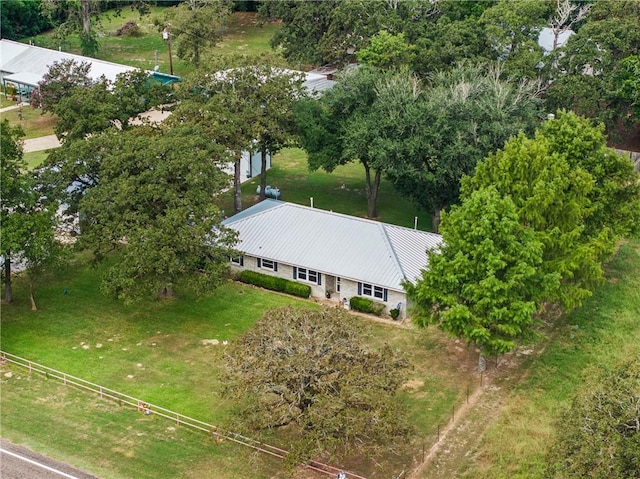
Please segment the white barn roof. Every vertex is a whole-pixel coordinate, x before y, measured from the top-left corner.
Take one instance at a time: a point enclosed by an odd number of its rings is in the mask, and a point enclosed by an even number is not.
[[[324,273],[402,291],[402,280],[413,281],[419,277],[421,269],[427,266],[427,250],[436,248],[443,242],[440,235],[280,201],[268,199],[224,221],[225,225],[239,232],[239,242],[237,249],[245,254],[315,270]]]
[[[122,65],[101,60],[16,42],[10,40],[0,39],[0,71],[5,79],[10,80],[9,75],[17,82],[34,86],[41,80],[48,71],[51,65],[64,59],[70,59],[80,62],[88,62],[91,66],[88,76],[93,80],[97,80],[104,75],[109,81],[114,81],[118,74],[130,71],[137,70],[133,67]]]

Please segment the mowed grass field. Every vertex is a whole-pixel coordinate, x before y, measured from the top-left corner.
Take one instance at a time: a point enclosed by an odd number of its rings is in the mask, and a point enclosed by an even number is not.
[[[168,45],[154,24],[154,20],[158,20],[164,25],[166,13],[170,7],[151,7],[149,14],[142,16],[136,11],[127,6],[122,8],[120,12],[112,10],[100,14],[100,22],[92,24],[98,33],[99,48],[96,58],[103,60],[149,70],[153,70],[157,64],[161,73],[170,73],[170,63]],[[261,23],[257,21],[255,13],[245,12],[234,12],[224,29],[222,40],[212,48],[207,48],[202,57],[218,57],[236,54],[253,55],[271,51],[270,40],[279,27],[277,23]],[[56,41],[50,31],[40,35],[26,39],[33,41],[35,45],[53,49],[61,49],[69,53],[82,54],[78,35],[71,35],[62,42]],[[173,73],[181,77],[193,71],[194,66],[178,57],[176,40],[172,44],[172,55]],[[117,31],[130,21],[135,21],[139,27],[139,36],[118,36]]]
[[[15,303],[2,306],[2,350],[215,425],[224,425],[234,405],[220,397],[224,346],[202,344],[207,338],[232,343],[271,307],[293,304],[303,307],[319,307],[313,303],[230,282],[200,299],[185,296],[163,301],[150,300],[130,307],[105,297],[98,292],[102,268],[93,268],[80,256],[71,266],[56,273],[45,285],[36,287],[35,296],[40,310],[31,312],[27,286],[19,276],[14,283]],[[3,437],[83,468],[102,478],[238,478],[286,477],[282,462],[227,442],[219,442],[153,415],[149,416],[65,386],[15,366],[4,364],[0,372]],[[434,439],[437,427],[446,423],[452,406],[463,401],[468,386],[476,383],[473,371],[474,352],[456,345],[436,331],[424,331],[354,316],[353,321],[364,321],[370,334],[369,347],[378,348],[385,342],[408,355],[414,367],[410,382],[400,396],[417,431],[413,442],[398,445],[398,451],[372,459],[355,456],[342,458],[341,466],[371,477],[388,477],[410,467]],[[285,438],[273,430],[258,438],[288,449]]]
[[[297,148],[287,148],[273,156],[271,169],[267,170],[267,184],[281,189],[281,200],[309,206],[313,197],[313,207],[364,218],[367,212],[367,203],[365,189],[365,169],[358,161],[337,167],[331,174],[321,170],[309,171],[306,152]],[[394,188],[392,183],[383,178],[381,182],[377,206],[378,215],[376,219],[384,222],[412,228],[417,224],[418,229],[430,231],[432,224],[430,214],[400,195]],[[260,179],[256,177],[242,185],[242,205],[244,209],[258,202],[257,189]],[[230,192],[220,199],[220,207],[230,215],[233,211],[233,194]]]

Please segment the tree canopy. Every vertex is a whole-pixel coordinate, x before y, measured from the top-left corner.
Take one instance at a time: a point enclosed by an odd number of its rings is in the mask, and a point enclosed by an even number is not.
[[[502,196],[509,196],[516,206],[521,223],[534,230],[544,249],[542,269],[550,273],[559,272],[563,281],[554,298],[569,309],[577,306],[590,293],[590,289],[603,278],[602,262],[613,250],[616,241],[623,235],[635,230],[639,220],[640,191],[631,163],[607,148],[601,128],[595,127],[571,113],[558,112],[558,119],[548,121],[531,140],[522,134],[506,143],[505,147],[478,164],[474,175],[463,180],[462,196],[470,195],[473,190],[494,186]]]
[[[640,51],[640,4],[635,1],[622,1],[618,2],[598,1],[593,6],[586,21],[560,50],[554,80],[548,88],[546,102],[551,112],[561,107],[605,123],[610,137],[620,128],[630,131],[637,118],[633,118],[633,103],[617,85],[625,76],[625,60],[630,57],[636,57]]]
[[[52,26],[51,19],[42,14],[43,5],[43,0],[4,0],[0,9],[0,23],[2,26],[2,37],[6,39],[17,40],[24,37],[33,36],[38,34]]]
[[[633,81],[628,81],[635,70],[630,65],[640,52],[640,18],[638,2],[631,0],[618,1],[598,0],[587,2],[568,0],[547,1],[529,0],[464,1],[442,0],[437,2],[384,0],[365,2],[358,0],[307,2],[267,0],[260,7],[261,18],[278,19],[284,24],[272,40],[273,47],[281,49],[287,59],[300,63],[345,65],[355,60],[380,66],[402,64],[426,81],[435,73],[454,69],[461,62],[483,65],[499,62],[503,80],[510,76],[535,80],[548,112],[563,108],[605,122],[610,139],[618,140],[616,132],[626,133],[628,141],[639,121],[634,109]],[[543,48],[540,41],[542,32],[551,37],[550,51]],[[561,35],[574,33],[564,45],[559,41]]]
[[[199,71],[185,82],[185,88],[180,89],[181,101],[168,123],[190,123],[201,127],[213,142],[224,147],[229,155],[229,161],[235,164],[234,186],[235,190],[235,211],[241,211],[240,183],[241,179],[240,158],[244,152],[262,151],[261,194],[266,190],[266,153],[274,154],[285,146],[292,145],[297,141],[296,130],[293,118],[293,105],[306,94],[302,84],[304,78],[302,73],[289,70],[270,55],[259,58],[238,57],[234,59],[233,65],[220,72],[215,66]]]
[[[406,378],[407,362],[387,346],[378,351],[365,347],[363,328],[341,308],[314,310],[289,307],[268,312],[246,333],[226,349],[227,387],[225,395],[238,403],[237,417],[240,425],[254,430],[287,426],[294,429],[299,438],[293,446],[303,459],[311,455],[334,450],[337,446],[349,448],[392,447],[392,441],[404,438],[408,430],[395,394]]]
[[[383,30],[373,36],[369,46],[364,48],[357,53],[358,62],[372,65],[379,68],[389,68],[393,67],[398,68],[412,63],[411,59],[413,54],[411,45],[407,43],[404,33],[393,35]]]
[[[440,211],[458,200],[461,177],[472,173],[477,163],[489,153],[503,146],[507,139],[521,130],[531,132],[537,123],[538,102],[533,84],[526,81],[517,82],[511,78],[504,80],[498,67],[486,68],[469,65],[460,65],[455,69],[435,75],[422,89],[421,95],[416,98],[420,112],[413,122],[417,131],[413,134],[415,146],[398,157],[397,161],[385,170],[397,190],[434,215],[433,222],[434,231],[438,230]]]
[[[509,197],[501,197],[495,188],[491,186],[475,191],[458,206],[454,206],[442,218],[443,247],[428,252],[428,267],[415,285],[407,283],[406,288],[414,304],[413,319],[418,325],[436,324],[446,332],[475,344],[488,354],[502,354],[514,349],[518,341],[532,336],[534,329],[534,317],[541,303],[559,283],[559,274],[546,272],[541,269],[543,250],[542,244],[535,236],[534,232],[520,223],[516,207]]]
[[[150,79],[147,72],[139,70],[118,74],[114,83],[104,77],[89,86],[75,86],[66,91],[53,107],[53,112],[59,117],[54,129],[57,136],[64,144],[70,141],[85,139],[88,135],[99,133],[115,126],[125,130],[129,128],[131,121],[136,119],[137,115],[159,105],[167,102],[173,92],[170,88]]]
[[[640,468],[640,355],[629,359],[612,369],[589,370],[583,386],[577,393],[570,407],[560,415],[556,428],[557,434],[549,452],[547,476],[553,479],[574,479],[588,477],[595,479],[623,479],[636,477]]]
[[[197,69],[200,65],[202,53],[207,48],[213,46],[221,39],[225,24],[231,12],[231,0],[186,0],[175,7],[167,10],[167,20],[170,24],[170,35],[175,38],[178,58],[192,62]]]
[[[421,325],[434,324],[453,335],[479,345],[484,351],[495,354],[507,352],[535,333],[535,319],[549,301],[570,309],[577,307],[603,278],[603,262],[612,254],[619,238],[637,231],[640,220],[640,187],[631,162],[607,148],[602,125],[596,126],[572,113],[559,111],[557,119],[547,120],[530,139],[522,133],[508,141],[503,148],[479,162],[473,175],[463,178],[460,203],[444,215],[442,229],[444,246],[438,251],[429,252],[429,263],[418,282],[404,285],[415,306],[416,322]]]
[[[0,124],[1,150],[0,160],[1,190],[2,205],[0,209],[0,229],[2,240],[0,244],[0,254],[4,262],[2,273],[4,279],[5,293],[4,300],[9,303],[13,300],[11,284],[12,262],[21,263],[23,268],[37,270],[61,257],[61,246],[55,238],[56,214],[56,205],[45,201],[36,187],[36,184],[24,161],[21,140],[24,131],[19,127],[11,127],[5,118]],[[35,301],[33,301],[33,280],[34,276],[30,275],[32,306],[35,310]]]
[[[411,151],[414,155],[419,140],[421,123],[418,98],[419,92],[417,79],[407,71],[382,70],[367,64],[354,69],[345,71],[334,88],[324,93],[319,100],[311,99],[299,102],[296,108],[296,121],[301,134],[302,145],[309,155],[309,166],[311,170],[321,168],[330,173],[339,165],[357,161],[363,165],[365,172],[365,186],[367,201],[367,217],[377,218],[377,196],[382,175],[394,166],[406,152]]]
[[[184,126],[166,130],[138,127],[125,132],[116,131],[102,135],[93,146],[101,151],[97,172],[97,183],[86,189],[78,204],[81,228],[80,244],[92,251],[98,261],[110,258],[110,252],[118,251],[104,279],[102,288],[107,293],[128,301],[147,295],[173,294],[176,287],[190,287],[198,294],[216,286],[226,274],[236,235],[221,226],[222,215],[214,203],[215,196],[228,185],[228,176],[221,171],[221,152],[198,130]]]

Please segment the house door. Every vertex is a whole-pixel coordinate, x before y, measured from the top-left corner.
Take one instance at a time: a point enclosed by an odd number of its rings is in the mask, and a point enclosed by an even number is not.
[[[336,277],[331,275],[325,275],[325,289],[326,297],[334,300],[339,299],[339,293],[336,293],[337,289],[336,288]]]

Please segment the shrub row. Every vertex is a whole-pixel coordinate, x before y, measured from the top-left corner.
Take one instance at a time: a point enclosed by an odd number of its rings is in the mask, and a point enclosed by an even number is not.
[[[351,297],[350,302],[350,308],[354,310],[379,316],[381,316],[384,310],[385,306],[383,303],[377,302],[370,299],[359,297]]]
[[[251,284],[271,290],[282,292],[307,299],[311,294],[311,286],[292,281],[248,270],[243,270],[238,275],[238,279],[245,283]]]

